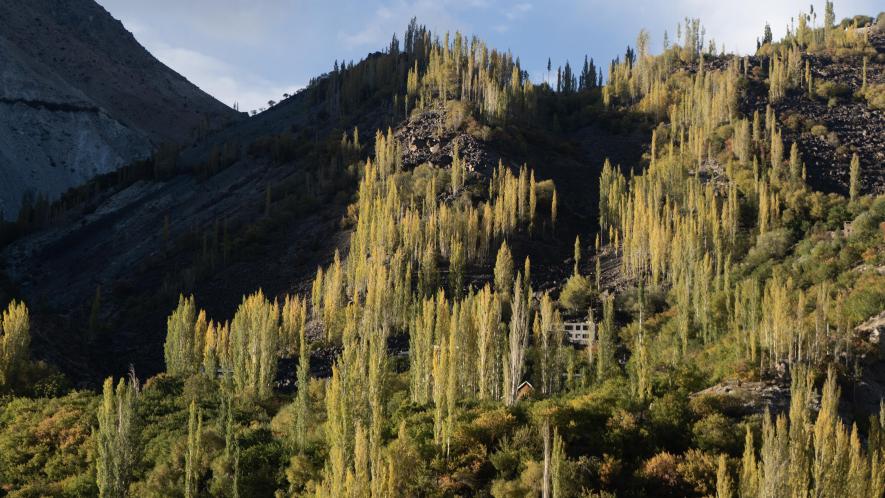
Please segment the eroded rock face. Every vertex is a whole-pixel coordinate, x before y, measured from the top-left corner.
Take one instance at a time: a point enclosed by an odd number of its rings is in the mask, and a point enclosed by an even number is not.
[[[773,381],[761,382],[726,381],[694,394],[691,397],[697,399],[707,397],[716,399],[720,405],[727,406],[732,415],[740,416],[763,413],[767,410],[774,414],[785,412],[789,409],[790,399],[790,390],[788,384]]]
[[[216,100],[161,63],[145,50],[123,26],[93,0],[30,0],[26,2],[0,0],[0,211],[5,219],[15,218],[25,192],[47,195],[50,199],[98,174],[109,172],[135,160],[147,157],[157,145],[168,142],[187,143],[199,132],[238,118],[239,114]]]
[[[449,130],[446,125],[446,109],[442,106],[435,106],[414,116],[395,132],[402,147],[402,159],[404,167],[411,168],[427,162],[438,167],[449,167],[453,160],[454,148],[457,143],[459,156],[468,171],[476,171],[487,173],[496,165],[499,158],[492,153],[489,147],[473,136],[461,130]]]
[[[825,85],[840,89],[839,96],[828,99],[818,95],[810,98],[805,88],[791,89],[784,98],[772,105],[782,128],[786,154],[793,142],[798,143],[801,157],[807,168],[808,183],[816,189],[828,192],[848,193],[850,162],[853,155],[857,154],[861,165],[860,187],[862,193],[877,195],[885,192],[885,111],[871,107],[866,100],[857,96],[862,87],[863,57],[856,55],[836,57],[829,55],[812,55],[804,54],[802,64],[808,61],[815,88]],[[885,83],[885,67],[882,56],[885,52],[885,29],[872,29],[868,36],[870,45],[879,55],[867,57],[867,82],[871,85]],[[749,117],[756,110],[764,117],[768,98],[768,86],[764,81],[751,79],[740,110]],[[766,58],[749,57],[751,68],[769,63]]]

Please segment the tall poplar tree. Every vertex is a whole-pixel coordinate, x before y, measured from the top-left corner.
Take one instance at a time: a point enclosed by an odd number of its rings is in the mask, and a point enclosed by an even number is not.
[[[137,455],[136,440],[137,429],[136,406],[139,394],[138,380],[131,374],[129,381],[121,378],[115,390],[112,378],[106,379],[103,386],[103,393],[97,416],[98,428],[95,433],[96,451],[96,481],[100,498],[119,498],[127,496]]]
[[[530,313],[527,288],[531,286],[526,283],[524,288],[522,273],[518,272],[513,289],[513,295],[511,303],[512,309],[508,342],[508,370],[505,402],[508,406],[514,404],[516,400],[517,389],[521,382],[524,368],[526,350],[528,345]]]
[[[23,302],[19,302],[12,300],[0,317],[0,367],[0,390],[9,387],[13,376],[28,358],[30,341],[30,321],[28,309]]]

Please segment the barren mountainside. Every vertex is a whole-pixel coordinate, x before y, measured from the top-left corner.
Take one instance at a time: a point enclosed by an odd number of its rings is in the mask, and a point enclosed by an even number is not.
[[[0,172],[0,211],[6,219],[15,218],[25,192],[54,198],[69,188],[83,183],[97,174],[109,172],[136,159],[146,158],[161,143],[188,143],[200,132],[240,118],[236,112],[202,91],[149,54],[123,26],[93,0],[50,1],[38,0],[25,2],[2,0],[0,4]]]

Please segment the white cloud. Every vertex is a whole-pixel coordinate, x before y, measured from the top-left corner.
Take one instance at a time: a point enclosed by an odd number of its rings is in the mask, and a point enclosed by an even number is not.
[[[400,34],[411,18],[415,17],[420,24],[424,24],[433,32],[456,31],[469,32],[470,24],[465,17],[457,14],[474,9],[485,9],[491,6],[487,0],[471,0],[464,3],[457,0],[393,0],[377,8],[371,16],[361,24],[366,27],[353,33],[339,31],[338,38],[347,49],[362,48],[373,50],[385,47],[394,33]]]
[[[521,17],[532,9],[532,4],[527,2],[522,2],[516,4],[509,10],[505,12],[505,16],[508,20],[512,21],[520,17]]]
[[[783,36],[791,19],[796,17],[800,11],[807,12],[811,3],[818,12],[818,23],[822,22],[823,0],[744,0],[740,2],[712,2],[708,0],[672,0],[665,2],[651,2],[643,0],[622,0],[616,3],[605,0],[566,0],[573,15],[587,20],[588,27],[595,24],[598,29],[616,31],[623,41],[632,45],[635,36],[642,27],[649,29],[654,45],[659,48],[666,29],[671,41],[675,41],[676,24],[683,21],[685,17],[699,18],[706,31],[706,40],[715,39],[718,48],[724,43],[727,51],[736,51],[740,53],[753,53],[756,48],[756,38],[761,36],[765,22],[769,22],[776,38]],[[876,14],[880,9],[873,0],[840,0],[836,6],[837,19],[858,13]]]
[[[158,42],[150,50],[162,62],[185,76],[193,83],[203,90],[229,106],[237,102],[241,110],[246,111],[267,106],[268,100],[279,101],[284,93],[292,94],[303,87],[298,85],[284,85],[264,79],[256,75],[242,74],[241,70],[223,61],[190,49],[169,46]]]

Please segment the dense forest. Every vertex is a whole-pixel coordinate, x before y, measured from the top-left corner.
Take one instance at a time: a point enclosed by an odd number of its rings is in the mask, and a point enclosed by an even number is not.
[[[204,274],[250,248],[257,226],[276,225],[333,197],[342,205],[335,222],[347,239],[323,260],[301,291],[274,295],[255,288],[229,314],[201,309],[201,295],[174,284],[178,307],[166,310],[161,372],[144,379],[134,368],[90,385],[32,351],[29,303],[11,299],[0,324],[0,496],[325,497],[474,496],[549,498],[635,496],[798,497],[885,497],[885,197],[881,186],[882,151],[845,140],[829,148],[814,144],[840,141],[838,133],[796,109],[859,106],[881,123],[885,107],[885,15],[836,20],[833,4],[826,1],[822,22],[813,11],[799,14],[781,41],[765,26],[754,55],[726,55],[706,33],[698,19],[685,19],[656,55],[644,29],[623,55],[604,66],[587,57],[580,68],[547,66],[552,84],[533,82],[516,57],[458,33],[434,34],[413,20],[402,37],[359,63],[339,63],[300,95],[325,118],[350,123],[369,106],[379,115],[378,130],[327,128],[328,139],[307,143],[296,133],[269,134],[245,143],[223,142],[190,171],[198,179],[220,175],[242,156],[266,157],[280,169],[307,150],[316,164],[300,173],[298,186],[266,190],[261,225],[212,224],[187,242]],[[522,165],[482,148],[569,150],[570,133],[589,123],[646,137],[638,164],[594,164],[591,191],[574,191],[528,152]],[[60,200],[25,206],[7,238],[39,230],[109,184],[164,177],[163,165],[177,162],[177,152],[164,151]],[[82,330],[98,329],[100,289]],[[586,343],[573,340],[565,326],[586,323]],[[432,162],[420,154],[427,147],[445,159]]]

